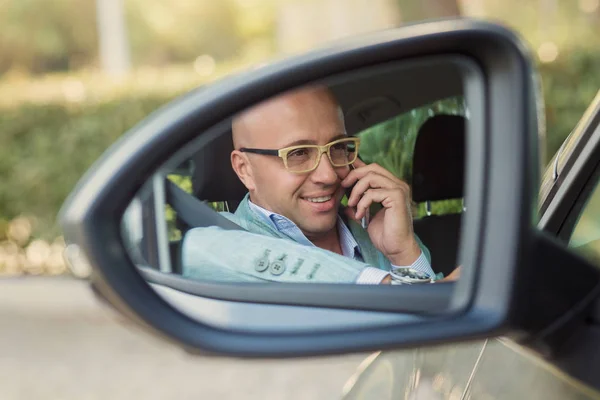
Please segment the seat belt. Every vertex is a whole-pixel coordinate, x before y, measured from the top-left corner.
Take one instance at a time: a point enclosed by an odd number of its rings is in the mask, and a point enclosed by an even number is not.
[[[187,224],[190,228],[199,227],[204,227],[217,226],[226,230],[244,230],[243,228],[224,217],[204,203],[192,195],[183,190],[169,179],[165,179],[166,187],[166,202],[171,205],[177,213],[177,217]]]

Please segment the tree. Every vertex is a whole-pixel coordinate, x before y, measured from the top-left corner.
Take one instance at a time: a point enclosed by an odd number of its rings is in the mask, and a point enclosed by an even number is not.
[[[52,1],[36,0],[27,1],[0,1],[0,8],[0,75],[10,70],[22,71],[36,73],[74,69],[95,59],[97,51],[97,40],[95,26],[95,9],[94,2],[74,0],[56,0]]]
[[[130,67],[129,44],[123,6],[123,0],[96,0],[98,33],[100,53],[100,62],[102,70],[107,74],[116,76],[126,74]]]

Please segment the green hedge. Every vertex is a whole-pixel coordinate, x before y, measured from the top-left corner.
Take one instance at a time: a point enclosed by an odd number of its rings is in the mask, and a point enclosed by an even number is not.
[[[78,105],[67,104],[47,105],[24,105],[20,108],[0,110],[0,211],[0,241],[5,233],[4,227],[8,221],[22,214],[34,216],[37,220],[33,236],[51,239],[60,233],[55,223],[56,213],[66,196],[83,173],[99,156],[103,151],[123,133],[154,110],[169,101],[171,97],[139,97],[131,96],[107,103]],[[548,140],[547,145],[548,159],[557,150],[560,144],[575,125],[600,87],[600,53],[585,53],[573,51],[569,54],[565,53],[554,63],[540,66],[546,99]]]
[[[29,215],[35,218],[34,236],[51,239],[60,233],[55,221],[57,212],[67,195],[84,172],[102,153],[112,143],[121,135],[155,109],[170,100],[165,98],[135,98],[131,97],[108,103],[81,106],[65,105],[25,105],[17,109],[5,109],[0,112],[0,207],[0,225],[5,225],[10,220],[21,214]],[[5,233],[5,229],[0,229],[0,241]]]
[[[546,161],[549,161],[567,136],[575,126],[600,89],[600,52],[580,51],[573,49],[569,51],[565,50],[555,62],[538,66],[541,73],[546,107],[547,140],[546,147]]]

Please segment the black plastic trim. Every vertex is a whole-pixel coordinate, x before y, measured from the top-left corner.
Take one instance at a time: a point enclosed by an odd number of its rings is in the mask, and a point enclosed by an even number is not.
[[[149,282],[159,284],[189,294],[221,300],[241,302],[273,304],[363,310],[382,311],[391,311],[401,313],[436,315],[444,314],[448,309],[454,288],[454,282],[446,282],[429,285],[384,286],[375,291],[371,290],[365,290],[365,287],[351,284],[319,284],[320,290],[324,293],[315,298],[313,285],[287,283],[287,284],[274,285],[270,283],[238,283],[202,282],[191,280],[172,274],[167,274],[145,267],[138,267],[143,278]],[[267,289],[265,295],[260,297],[255,295],[256,290]],[[394,303],[389,303],[390,295],[394,297]],[[285,297],[285,304],[280,300]]]
[[[524,340],[519,340],[520,343],[537,351],[547,358],[552,358],[560,349],[565,340],[576,331],[575,327],[584,322],[600,292],[600,270],[582,257],[570,251],[557,239],[543,232],[539,232],[535,237],[531,264],[537,268],[531,270],[531,277],[524,282],[528,289],[522,291],[522,296],[528,298],[521,301],[521,307],[526,308],[528,312],[523,313],[524,319],[520,326],[531,334]]]
[[[570,235],[569,229],[563,229],[563,225],[568,215],[574,212],[573,207],[589,177],[595,170],[600,148],[600,94],[598,94],[571,135],[578,136],[577,142],[570,150],[569,154],[565,154],[566,159],[553,186],[540,209],[542,217],[539,229],[558,235],[563,239],[568,239]]]

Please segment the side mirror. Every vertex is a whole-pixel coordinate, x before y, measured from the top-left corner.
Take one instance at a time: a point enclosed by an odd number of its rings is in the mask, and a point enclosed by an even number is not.
[[[186,348],[241,356],[282,357],[405,347],[518,332],[522,340],[529,340],[559,316],[558,312],[536,313],[534,305],[556,282],[557,276],[539,278],[539,262],[552,253],[554,260],[571,256],[535,230],[538,175],[537,110],[532,64],[520,40],[513,33],[497,25],[464,19],[420,24],[366,36],[258,69],[192,92],[154,113],[113,145],[80,182],[61,210],[61,220],[70,248],[79,251],[93,268],[93,283],[109,301],[147,327],[181,343]],[[438,210],[452,209],[427,222],[433,227],[424,229],[421,218],[406,226],[383,216],[398,210],[387,197],[374,197],[368,208],[372,222],[362,231],[337,211],[347,206],[353,193],[340,183],[351,173],[360,181],[366,175],[349,169],[356,153],[369,164],[379,164],[375,173],[412,187],[401,199],[421,204],[412,215],[431,217],[431,202],[438,202]],[[276,99],[315,88],[332,101],[299,115],[291,105],[305,100],[284,101],[273,118],[254,118],[262,143],[232,138],[232,128],[246,112]],[[433,280],[401,265],[385,241],[399,225],[412,227],[419,238],[417,253],[446,275],[460,265],[460,279],[449,282],[414,284]],[[341,243],[337,250],[314,245],[326,228],[346,224],[357,245],[360,257],[348,256]],[[357,285],[367,265],[390,274],[394,285]],[[304,234],[305,242],[276,223],[276,217],[287,217]],[[344,132],[335,132],[337,124],[325,111],[335,103],[343,115]],[[360,145],[336,142],[337,133],[360,138]],[[568,308],[586,296],[560,297],[561,305]],[[385,184],[371,184],[360,193],[366,190],[389,189]],[[239,217],[242,206],[255,217]],[[268,212],[263,217],[248,201]],[[427,121],[440,114],[445,116],[434,124]],[[327,154],[309,155],[318,148]],[[366,167],[358,160],[356,171]],[[254,195],[243,197],[249,189]]]

